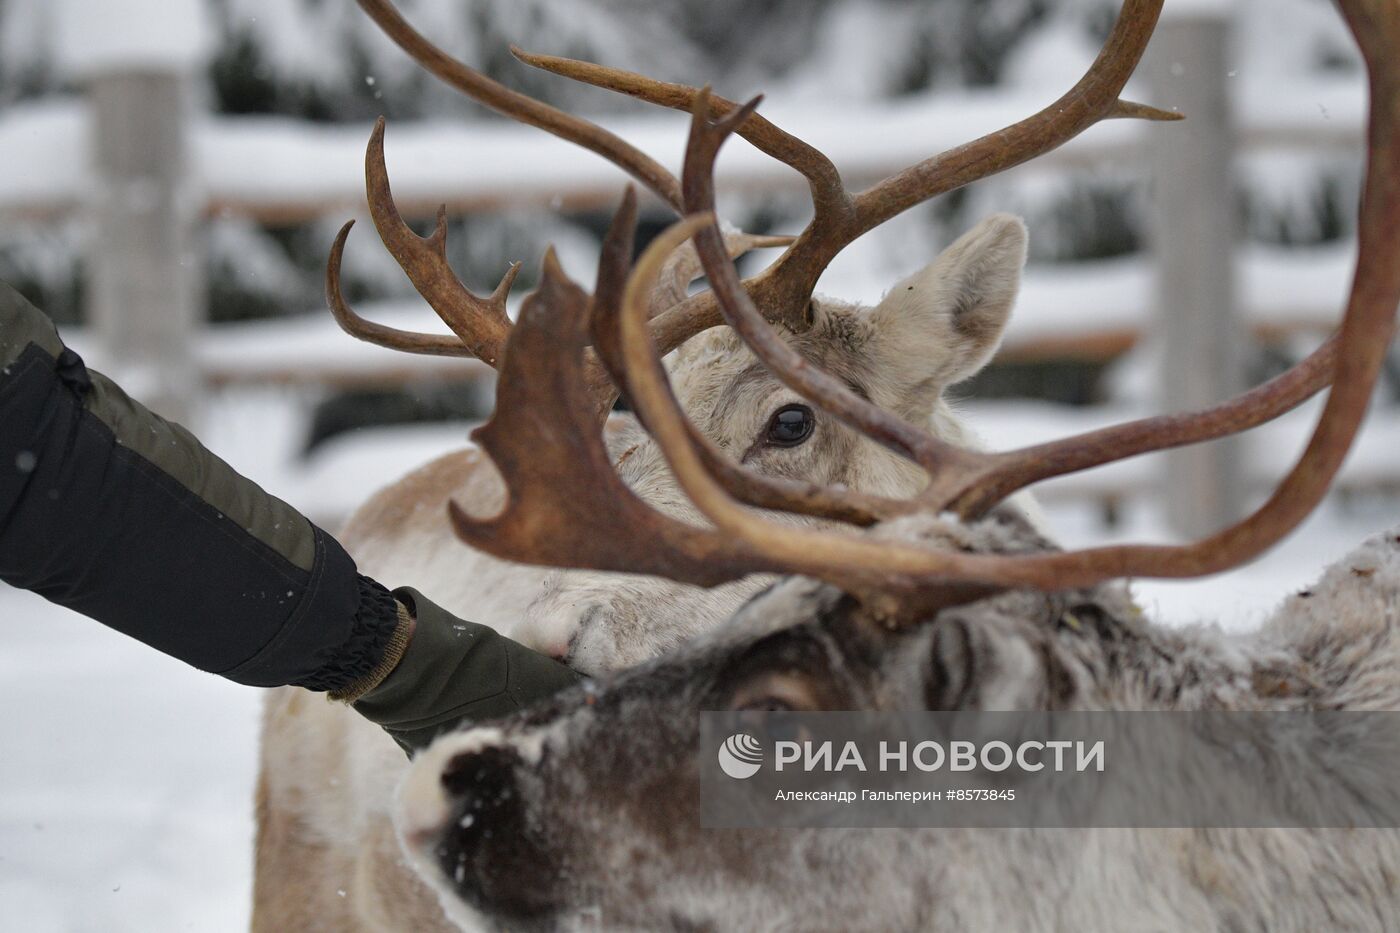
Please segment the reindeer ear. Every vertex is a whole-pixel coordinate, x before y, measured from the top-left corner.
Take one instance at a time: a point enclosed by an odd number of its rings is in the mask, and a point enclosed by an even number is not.
[[[984,366],[998,347],[1017,293],[1026,256],[1026,227],[1018,217],[1000,213],[983,221],[952,244],[929,265],[896,285],[871,313],[871,337],[879,352],[876,361],[885,371],[906,376],[899,380],[903,403],[915,407],[932,403],[944,387],[972,376]]]

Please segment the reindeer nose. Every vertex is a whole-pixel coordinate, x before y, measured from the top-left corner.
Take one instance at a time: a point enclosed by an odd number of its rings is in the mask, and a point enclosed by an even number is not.
[[[438,780],[447,799],[447,821],[434,853],[447,874],[461,886],[467,875],[475,875],[475,861],[485,841],[498,834],[509,835],[521,823],[520,806],[513,772],[520,759],[511,751],[497,747],[488,747],[479,751],[459,754],[447,762]]]
[[[527,918],[549,911],[551,905],[542,898],[549,887],[544,876],[550,862],[527,830],[525,804],[517,784],[521,758],[510,748],[488,747],[451,757],[442,770],[438,781],[447,803],[444,822],[431,854],[462,898],[472,905],[497,915]]]

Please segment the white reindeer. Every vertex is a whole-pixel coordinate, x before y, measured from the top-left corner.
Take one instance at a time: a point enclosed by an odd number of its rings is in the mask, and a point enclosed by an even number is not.
[[[1009,592],[899,629],[873,623],[840,589],[803,578],[790,578],[751,601],[729,623],[669,655],[559,698],[548,710],[445,735],[417,759],[401,792],[397,822],[408,849],[460,927],[562,930],[834,930],[1105,931],[1390,931],[1400,927],[1400,829],[706,829],[699,824],[699,766],[699,710],[1093,710],[1264,711],[1304,717],[1314,710],[1400,711],[1400,531],[1399,527],[1347,555],[1249,637],[1227,636],[1210,625],[1184,631],[1152,625],[1115,584],[1062,593]],[[1249,794],[1283,814],[1298,814],[1322,801],[1381,787],[1383,811],[1397,813],[1392,753],[1368,757],[1344,742],[1316,742],[1317,755],[1292,768],[1289,747],[1258,747],[1260,762],[1231,765],[1270,779],[1231,787],[1232,768],[1209,762],[1190,768],[1120,771],[1139,799],[1187,812],[1200,795]],[[968,526],[907,518],[886,531],[885,540],[934,540],[986,554],[1046,547],[1024,524],[999,516]]]
[[[447,519],[447,503],[454,500],[476,515],[498,512],[505,490],[490,460],[473,448],[428,463],[375,495],[352,517],[339,537],[363,572],[394,585],[413,585],[462,618],[481,621],[590,675],[611,672],[666,652],[725,619],[766,582],[761,576],[708,589],[651,577],[576,570],[551,570],[503,562],[461,544]],[[407,767],[404,755],[381,732],[348,709],[289,688],[272,692],[266,709],[258,800],[259,833],[254,929],[403,930],[404,901],[413,901],[414,929],[425,929],[435,905],[401,868],[388,826],[390,791]],[[872,398],[932,426],[939,436],[967,445],[972,439],[944,402],[943,388],[979,370],[994,350],[1012,305],[1025,252],[1024,226],[1005,215],[989,218],[870,309],[819,298],[812,327],[790,338],[806,357],[844,375]],[[817,413],[769,374],[725,327],[694,337],[672,355],[669,367],[684,405],[706,436],[739,461],[766,475],[799,478],[892,497],[910,496],[919,488],[919,471],[870,440]],[[629,418],[614,418],[608,432],[608,450],[626,484],[652,506],[675,517],[700,521],[652,442]]]
[[[1400,706],[1400,532],[1373,539],[1291,600],[1253,637],[1229,640],[1213,630],[1165,631],[1141,616],[1116,577],[1208,575],[1248,561],[1297,526],[1324,495],[1356,435],[1393,334],[1400,294],[1400,9],[1391,0],[1339,0],[1367,61],[1372,87],[1370,145],[1355,277],[1339,335],[1283,376],[1208,411],[1130,423],[1048,445],[994,455],[963,450],[873,404],[845,380],[815,370],[763,321],[761,288],[739,281],[713,225],[713,155],[747,115],[730,110],[712,124],[704,93],[696,103],[685,180],[689,217],[653,244],[633,272],[618,310],[594,329],[676,482],[711,526],[702,531],[629,508],[626,490],[554,465],[506,472],[520,522],[560,499],[559,487],[610,491],[592,506],[614,516],[611,530],[634,546],[671,555],[659,572],[679,580],[779,571],[794,575],[752,599],[727,624],[669,653],[512,717],[445,735],[417,760],[402,789],[397,819],[402,842],[455,921],[535,929],[999,929],[1388,930],[1400,927],[1400,832],[1391,830],[707,831],[699,825],[698,713],[702,710],[1075,710],[1396,711]],[[905,508],[878,515],[847,489],[784,498],[784,512],[828,518],[838,500],[866,518],[885,518],[869,535],[776,519],[750,510],[694,430],[654,358],[645,297],[667,247],[692,235],[725,317],[783,385],[920,462],[932,479]],[[1059,553],[1001,500],[1037,480],[1161,448],[1233,434],[1274,417],[1331,384],[1313,440],[1273,496],[1245,520],[1198,543],[1173,547],[1122,546]],[[1100,59],[1074,91],[1037,116],[933,161],[959,178],[958,165],[994,165],[1062,138],[1064,125],[1151,112],[1116,96],[1151,33],[1160,2],[1127,0]],[[1280,813],[1300,812],[1331,793],[1396,806],[1393,771],[1330,741],[1307,769],[1285,770],[1252,789]],[[530,324],[558,337],[557,358],[507,373],[516,401],[542,398],[527,377],[553,367],[581,386],[578,304],[559,303]],[[586,565],[587,541],[560,529],[570,546],[500,545],[515,558]],[[1213,774],[1146,775],[1139,793],[1176,797],[1200,791]],[[496,434],[491,455],[519,466],[524,440]],[[1277,748],[1231,746],[1228,754],[1272,761]],[[574,415],[551,416],[571,444],[582,440]],[[857,213],[899,195],[887,189],[877,200],[852,199]],[[481,523],[460,519],[459,534],[481,541]],[[895,187],[938,187],[923,176],[904,176]],[[612,475],[606,459],[593,456],[586,469]]]
[[[1091,586],[1113,575],[1202,573],[1243,560],[1293,525],[1322,492],[1355,428],[1357,380],[1374,382],[1376,327],[1330,344],[1283,379],[1201,418],[1150,423],[1011,456],[975,453],[941,401],[944,387],[976,370],[993,350],[1012,302],[1025,249],[1020,222],[993,217],[868,311],[810,298],[819,273],[849,241],[925,199],[1032,158],[1106,117],[1175,118],[1117,97],[1150,37],[1161,0],[1128,0],[1098,62],[1066,96],[1027,121],[918,164],[852,196],[825,156],[751,112],[703,92],[579,63],[532,57],[530,63],[669,106],[695,109],[685,184],[607,132],[500,88],[434,49],[382,0],[359,0],[385,30],[439,76],[503,111],[607,155],[676,209],[697,214],[662,246],[692,233],[714,292],[683,298],[695,264],[682,252],[663,271],[656,246],[619,297],[622,250],[605,251],[592,311],[593,351],[571,358],[582,298],[543,308],[532,327],[560,327],[560,360],[531,360],[510,352],[503,286],[488,300],[469,295],[446,267],[442,231],[417,239],[393,211],[377,130],[367,161],[371,211],[386,243],[458,339],[394,333],[354,317],[334,288],[344,233],[332,255],[332,302],[347,330],[409,350],[470,354],[504,368],[520,411],[498,408],[493,424],[557,424],[561,450],[581,451],[587,460],[568,463],[547,448],[548,433],[497,431],[487,450],[496,462],[534,465],[502,474],[470,452],[430,465],[374,499],[351,523],[346,542],[368,574],[420,587],[453,611],[499,626],[586,671],[603,672],[666,652],[726,615],[776,570],[825,578],[836,590],[791,583],[749,605],[725,635],[623,676],[609,690],[624,699],[636,683],[648,699],[672,677],[676,696],[652,715],[645,704],[609,710],[614,752],[624,734],[648,743],[685,736],[675,719],[696,707],[695,659],[752,643],[743,628],[766,632],[765,612],[806,626],[814,608],[878,626],[928,617],[1000,585]],[[497,920],[570,921],[598,907],[607,920],[639,928],[728,922],[734,909],[808,896],[823,871],[765,873],[754,860],[665,826],[674,809],[630,811],[598,786],[619,759],[585,755],[568,738],[598,720],[586,693],[575,693],[530,718],[449,738],[420,763],[406,801],[405,838],[457,914],[463,897]],[[820,529],[839,517],[866,526],[913,512],[948,509],[971,519],[1033,480],[1162,446],[1215,437],[1257,423],[1321,389],[1343,350],[1360,360],[1330,397],[1344,415],[1254,525],[1195,550],[997,557],[1001,545],[939,525],[944,552],[915,541],[891,545]],[[426,888],[406,871],[386,815],[393,784],[405,768],[392,744],[343,711],[289,691],[269,704],[261,788],[255,929],[437,929],[447,924]],[[710,221],[713,155],[731,130],[803,174],[813,188],[815,218],[772,267],[741,284]],[[476,794],[462,756],[493,759],[483,773],[519,792],[509,830],[557,817],[557,827],[484,846],[442,822],[455,805],[439,789],[444,775]],[[649,435],[628,424],[603,433],[579,427],[610,399],[606,374],[627,387]],[[562,574],[523,571],[455,550],[441,511],[455,497],[474,515],[454,517],[455,532],[506,559],[573,568]],[[1382,0],[1342,0],[1353,23],[1365,14],[1393,49],[1400,26]],[[636,862],[651,857],[688,880],[672,898]],[[674,400],[641,365],[653,347],[671,358]],[[712,586],[706,591],[597,573],[630,570]],[[555,524],[560,540],[537,534],[562,503],[586,529]],[[1375,317],[1375,298],[1400,289],[1358,280],[1358,301]],[[545,304],[575,288],[547,270]],[[573,389],[551,396],[540,378],[553,367]],[[774,522],[744,507],[755,504],[798,517]],[[932,921],[942,914],[871,913],[870,917]],[[895,535],[924,527],[906,517],[881,531]],[[617,834],[601,827],[606,812],[628,818]],[[566,497],[575,484],[590,494],[583,509]],[[483,515],[504,502],[497,535]],[[802,856],[840,858],[822,842]],[[686,790],[684,766],[661,774]],[[707,896],[732,901],[699,909],[696,893]],[[890,861],[872,853],[862,878]],[[543,769],[534,749],[558,749]],[[710,331],[724,320],[744,337]],[[1394,184],[1367,189],[1384,202]],[[1393,99],[1397,80],[1379,85]]]
[[[495,466],[476,449],[466,449],[425,465],[372,497],[349,521],[340,537],[363,572],[394,585],[412,585],[462,617],[487,624],[588,674],[610,672],[666,652],[726,618],[766,582],[759,576],[707,589],[652,577],[584,569],[544,569],[503,561],[461,545],[447,516],[450,501],[481,517],[498,512],[508,495]],[[290,689],[273,692],[266,707],[257,807],[254,930],[426,930],[446,927],[435,900],[404,866],[389,825],[390,791],[408,766],[401,753],[380,731],[346,709]],[[1014,302],[1026,251],[1025,227],[1017,218],[999,214],[984,221],[870,308],[804,294],[771,310],[793,348],[873,401],[959,445],[976,446],[943,397],[945,388],[976,373],[994,353]],[[654,328],[671,353],[667,361],[679,397],[705,437],[743,468],[781,483],[835,484],[891,501],[913,494],[922,482],[922,472],[895,453],[817,411],[773,377],[728,327],[715,327],[713,300],[687,298],[687,286],[700,273],[693,248],[676,249],[650,299]],[[353,334],[401,349],[473,354],[496,365],[506,354],[505,286],[487,300],[467,294],[445,266],[439,233],[425,241],[410,232],[393,207],[383,162],[382,123],[373,136],[367,161],[371,212],[386,243],[458,336],[449,340],[391,331],[357,318],[341,299],[332,274],[332,298],[338,318]],[[627,485],[650,506],[674,518],[704,523],[677,486],[655,445],[629,415],[610,419],[605,432],[608,456]],[[365,7],[422,61],[426,45],[386,5],[366,1]],[[580,393],[605,410],[613,391],[596,367]],[[776,241],[731,234],[732,253]],[[331,258],[337,274],[344,231]],[[631,156],[611,156],[638,174]]]

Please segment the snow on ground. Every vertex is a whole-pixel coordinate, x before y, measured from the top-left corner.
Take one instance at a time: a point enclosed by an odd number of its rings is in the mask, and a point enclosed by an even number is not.
[[[202,674],[34,596],[0,586],[0,708],[7,710],[0,743],[0,928],[28,933],[219,933],[246,930],[250,899],[253,789],[259,692]],[[1345,506],[1332,503],[1267,558],[1237,572],[1197,583],[1140,583],[1139,598],[1153,616],[1174,623],[1225,618],[1233,629],[1253,625],[1287,593],[1308,583],[1326,563],[1339,558],[1368,535],[1400,523],[1400,500],[1376,499]],[[286,450],[296,434],[292,421],[269,416],[266,400],[240,418],[232,408],[206,434],[213,443],[246,471],[307,510],[337,511],[402,470],[462,441],[462,428],[369,432],[314,460],[296,477],[270,457],[248,459],[249,449]],[[1161,522],[1145,507],[1127,508],[1123,527],[1109,536],[1097,522],[1095,509],[1082,501],[1050,506],[1051,523],[1067,545],[1128,537],[1161,539]],[[991,439],[1024,434],[988,409],[979,420]],[[251,432],[261,432],[261,443],[247,443]]]
[[[1362,498],[1345,504],[1330,501],[1276,548],[1255,563],[1232,572],[1196,581],[1137,581],[1133,590],[1149,617],[1173,626],[1212,621],[1228,631],[1247,631],[1257,626],[1286,596],[1311,584],[1325,567],[1342,558],[1371,535],[1400,527],[1400,502],[1393,498]],[[1067,548],[1119,542],[1155,542],[1171,540],[1161,527],[1161,522],[1144,507],[1132,508],[1121,528],[1110,533],[1104,530],[1090,510],[1071,506],[1049,508],[1052,527]]]
[[[29,933],[160,933],[247,930],[250,897],[252,829],[251,808],[257,729],[258,693],[201,673],[33,595],[0,586],[0,703],[6,709],[0,762],[0,929]]]

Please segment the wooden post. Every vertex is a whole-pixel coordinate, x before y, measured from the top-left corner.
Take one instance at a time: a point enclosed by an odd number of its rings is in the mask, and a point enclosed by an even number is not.
[[[200,253],[196,250],[198,211],[188,187],[188,105],[186,83],[178,73],[110,73],[95,77],[90,84],[93,120],[92,145],[97,188],[93,195],[94,239],[88,261],[87,294],[90,324],[99,341],[102,363],[129,392],[166,417],[184,421],[194,415],[200,379],[193,341],[204,319]]]
[[[129,0],[104,0],[104,17],[94,17],[86,4],[60,0],[60,51],[70,71],[84,81],[90,105],[90,138],[93,185],[89,200],[93,223],[85,276],[88,321],[97,341],[97,363],[133,395],[164,416],[186,421],[196,413],[201,381],[194,339],[205,320],[199,223],[202,207],[191,170],[192,76],[203,57],[202,10],[198,0],[172,0],[159,4]]]
[[[1239,235],[1232,167],[1234,145],[1228,82],[1230,4],[1198,1],[1176,8],[1169,3],[1151,45],[1146,62],[1157,105],[1178,109],[1187,116],[1183,123],[1164,126],[1152,133],[1149,154],[1154,189],[1152,239],[1156,271],[1155,306],[1157,341],[1162,350],[1159,392],[1163,411],[1180,411],[1202,407],[1236,394],[1243,386],[1243,328],[1237,306],[1234,252]],[[1163,456],[1162,492],[1166,518],[1177,533],[1194,538],[1209,534],[1243,513],[1243,441],[1229,439],[1170,452]]]

